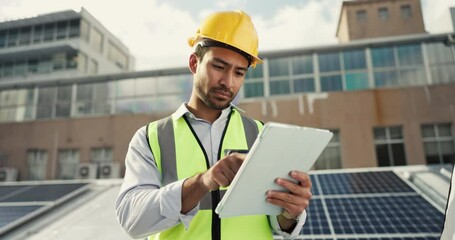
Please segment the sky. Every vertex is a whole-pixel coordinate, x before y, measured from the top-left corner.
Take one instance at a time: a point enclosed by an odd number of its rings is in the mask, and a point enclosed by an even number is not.
[[[218,1],[198,0],[132,0],[126,1],[114,0],[0,0],[0,21],[13,20],[35,16],[42,14],[73,9],[78,12],[83,7],[104,25],[109,31],[115,35],[129,48],[130,52],[135,58],[135,70],[147,70],[164,68],[183,67],[187,65],[188,57],[192,50],[187,44],[187,39],[195,33],[199,23],[209,14],[215,11],[240,9],[246,11],[251,17],[259,34],[259,51],[268,51],[297,48],[310,48],[316,46],[336,44],[337,40],[335,36],[342,0],[222,0]],[[426,31],[430,33],[444,33],[453,31],[449,8],[455,6],[455,0],[421,0]]]

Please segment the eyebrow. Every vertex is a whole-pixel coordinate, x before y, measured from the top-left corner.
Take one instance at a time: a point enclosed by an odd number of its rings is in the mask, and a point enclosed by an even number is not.
[[[220,63],[224,65],[231,66],[233,65],[224,60],[220,58],[216,57],[214,57],[213,60]],[[239,70],[242,70],[246,72],[248,69],[249,68],[238,66],[235,67]]]

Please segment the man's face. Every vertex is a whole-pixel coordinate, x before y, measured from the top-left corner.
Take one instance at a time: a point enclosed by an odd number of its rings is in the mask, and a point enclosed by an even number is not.
[[[243,83],[248,67],[248,62],[243,56],[233,51],[227,49],[216,47],[212,47],[204,56],[202,62],[197,62],[198,65],[195,74],[194,90],[196,91],[197,96],[204,104],[213,109],[220,110],[227,108],[238,92]]]

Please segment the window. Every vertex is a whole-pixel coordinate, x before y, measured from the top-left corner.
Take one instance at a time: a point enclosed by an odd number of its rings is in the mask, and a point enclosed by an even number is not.
[[[313,72],[313,59],[311,55],[306,55],[302,56],[296,57],[291,60],[292,62],[292,71],[294,75],[305,74],[312,74]]]
[[[425,124],[421,126],[423,142],[427,164],[434,164],[455,163],[455,147],[452,126],[450,123],[441,123],[439,124]]]
[[[271,77],[278,76],[289,76],[289,59],[285,58],[279,58],[277,59],[273,59],[269,60],[269,74]]]
[[[70,38],[74,37],[78,37],[80,33],[80,27],[79,23],[81,21],[78,19],[74,20],[72,20],[70,21],[69,32],[69,36]]]
[[[301,92],[314,92],[315,90],[315,85],[314,78],[297,78],[295,79],[294,80],[294,92],[298,93]]]
[[[355,50],[351,50],[345,51],[343,52],[344,68],[347,70],[362,69],[366,69],[366,62],[365,53],[364,49],[353,49]]]
[[[52,41],[54,38],[54,23],[49,23],[44,26],[44,35],[43,40],[46,41]]]
[[[340,75],[336,75],[332,76],[328,76],[322,77],[320,78],[321,84],[321,91],[339,91],[343,90],[342,79]]]
[[[29,150],[27,154],[28,170],[28,179],[31,180],[44,180],[46,179],[47,167],[47,153],[45,150],[41,150],[33,149],[34,150]]]
[[[57,25],[57,29],[56,38],[58,39],[62,39],[66,38],[67,32],[67,28],[68,22],[66,21],[62,21],[64,22],[58,22]]]
[[[72,87],[70,86],[59,86],[57,89],[56,113],[55,116],[58,117],[69,117],[71,112],[71,105],[72,91]]]
[[[341,148],[339,136],[339,131],[337,130],[331,130],[334,134],[332,138],[325,149],[323,151],[319,157],[315,164],[315,169],[338,169],[342,168],[341,153]]]
[[[68,150],[59,150],[58,157],[59,171],[58,169],[59,173],[58,175],[60,179],[74,179],[80,160],[79,159],[79,150],[70,149]]]
[[[34,25],[33,41],[33,43],[38,43],[42,41],[43,33],[43,25],[36,25],[35,27]]]
[[[388,8],[384,7],[382,7],[378,9],[378,15],[379,19],[384,21],[388,20],[389,16]]]
[[[363,22],[367,21],[367,15],[366,10],[357,10],[356,13],[357,21],[359,22]]]
[[[402,45],[397,47],[398,57],[399,62],[400,66],[420,65],[423,64],[423,60],[421,47],[420,44],[409,44],[407,45]]]
[[[352,73],[346,73],[345,76],[346,86],[346,90],[358,90],[365,89],[369,88],[369,85],[368,76],[366,72],[354,72]]]
[[[8,38],[7,44],[8,42],[8,47],[13,47],[17,45],[18,38],[19,34],[17,33],[19,33],[18,29],[10,29],[9,31]]]
[[[373,67],[377,68],[382,67],[386,67],[395,66],[395,61],[393,48],[391,47],[375,47],[377,48],[372,48],[371,51]]]
[[[37,114],[36,118],[39,119],[52,118],[54,115],[54,108],[55,102],[56,88],[54,87],[42,87],[44,88],[39,88],[38,93],[38,97]]]
[[[408,19],[412,17],[412,15],[411,6],[409,5],[402,5],[400,8],[400,12],[402,20],[403,19]]]
[[[99,148],[93,148],[91,151],[91,161],[95,163],[108,162],[113,162],[112,149],[113,148],[107,147],[103,147]]]
[[[31,27],[25,27],[20,30],[19,43],[19,45],[26,45],[30,44],[31,34]]]
[[[263,70],[263,64],[259,64],[254,68],[249,68],[246,75],[243,88],[244,89],[243,93],[245,98],[260,97],[264,96],[264,91]]]
[[[395,126],[393,127],[378,127],[373,129],[377,160],[379,167],[386,166],[393,166],[406,165],[406,159],[404,147],[404,143],[402,131],[402,126]]]
[[[7,34],[6,30],[2,30],[4,31],[0,31],[0,48],[4,48],[6,43],[7,36],[6,32]]]
[[[320,71],[321,72],[327,72],[336,71],[340,71],[340,60],[339,55],[336,51],[335,53],[322,53],[318,55],[318,60]]]

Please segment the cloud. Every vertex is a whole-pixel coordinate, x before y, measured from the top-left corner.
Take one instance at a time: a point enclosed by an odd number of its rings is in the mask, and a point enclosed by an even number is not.
[[[273,2],[254,0],[245,2],[241,0],[209,2],[202,0],[189,3],[176,0],[136,0],[132,1],[82,0],[2,0],[0,7],[0,21],[31,17],[41,14],[71,9],[79,12],[82,5],[111,32],[125,44],[136,59],[136,70],[142,70],[186,66],[189,55],[191,51],[186,42],[187,38],[194,34],[200,21],[206,16],[214,11],[233,9],[245,9],[251,16],[256,26],[260,40],[259,51],[299,48],[310,48],[314,46],[336,44],[337,40],[335,36],[342,0],[283,0],[279,2]],[[427,31],[431,33],[449,32],[453,30],[448,9],[455,6],[455,0],[438,0],[436,5],[434,0],[421,0],[425,23]]]

